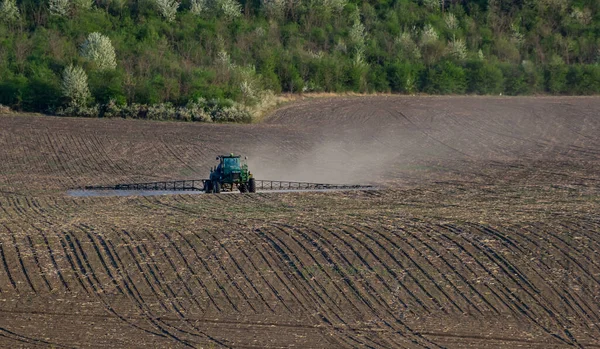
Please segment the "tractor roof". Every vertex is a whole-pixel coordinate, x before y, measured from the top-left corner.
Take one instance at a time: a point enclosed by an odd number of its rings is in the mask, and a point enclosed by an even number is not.
[[[228,154],[230,155],[221,155],[218,157],[225,158],[239,158],[242,156],[240,155],[235,155],[232,153]]]

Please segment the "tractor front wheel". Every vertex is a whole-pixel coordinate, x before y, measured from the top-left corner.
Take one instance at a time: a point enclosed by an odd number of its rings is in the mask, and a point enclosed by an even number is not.
[[[246,185],[242,183],[243,184],[240,184],[238,188],[240,192],[241,193],[245,193],[249,190],[248,189]]]
[[[248,184],[248,189],[250,193],[256,193],[256,182],[254,178],[250,178]]]
[[[213,192],[216,193],[220,193],[221,191],[221,187],[220,182],[216,181],[214,181],[213,184]]]
[[[205,181],[204,185],[204,189],[205,193],[212,193],[213,189],[213,186],[211,181]]]

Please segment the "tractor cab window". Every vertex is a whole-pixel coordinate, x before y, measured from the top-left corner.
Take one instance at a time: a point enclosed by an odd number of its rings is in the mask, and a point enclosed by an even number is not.
[[[239,168],[240,166],[240,159],[238,158],[225,158],[223,159],[224,163],[223,163],[226,168]]]

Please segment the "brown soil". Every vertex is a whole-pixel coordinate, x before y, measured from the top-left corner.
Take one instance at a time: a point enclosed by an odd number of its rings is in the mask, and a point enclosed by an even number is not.
[[[306,100],[287,106],[262,123],[251,125],[221,125],[0,115],[0,347],[231,348],[443,348],[533,348],[600,347],[600,116],[600,98],[410,97],[380,96]],[[68,189],[89,185],[165,179],[205,178],[217,154],[233,152],[246,154],[257,178],[345,183],[376,183],[387,189],[355,192],[74,198],[65,194]]]

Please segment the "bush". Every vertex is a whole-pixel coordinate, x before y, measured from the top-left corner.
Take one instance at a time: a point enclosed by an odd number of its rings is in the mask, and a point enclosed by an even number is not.
[[[15,109],[21,109],[22,105],[22,101],[24,92],[28,86],[28,79],[22,75],[18,75],[13,77],[5,79],[4,81],[0,81],[0,104],[6,105]]]
[[[408,93],[412,93],[416,91],[417,81],[422,69],[420,65],[408,63],[409,62],[396,62],[387,66],[387,76],[392,92]]]
[[[250,123],[252,120],[252,116],[250,112],[245,108],[237,104],[233,106],[216,109],[212,112],[212,120],[216,122],[237,122]]]
[[[89,76],[89,83],[91,94],[95,101],[101,104],[106,104],[111,100],[120,105],[124,105],[126,102],[125,92],[123,88],[124,85],[122,72],[115,70],[111,71],[100,71],[92,72]]]
[[[422,86],[421,90],[430,94],[461,94],[465,92],[467,83],[465,71],[460,67],[449,61],[444,61],[424,71],[421,81]]]
[[[51,80],[41,76],[37,76],[30,79],[27,84],[27,87],[23,90],[21,108],[26,111],[39,111],[47,113],[53,113],[62,103],[62,92],[54,76]]]
[[[567,84],[567,93],[574,94],[587,95],[597,93],[600,91],[600,65],[574,65],[570,67],[566,78]]]
[[[563,93],[567,91],[567,76],[569,68],[558,56],[554,56],[551,62],[546,66],[545,71],[545,83],[547,91],[553,94],[559,94]]]
[[[484,61],[476,60],[468,62],[466,66],[467,82],[467,93],[486,94],[500,94],[503,90],[503,74],[499,67]]]
[[[523,95],[532,93],[531,87],[527,84],[526,77],[526,73],[521,65],[507,64],[503,64],[501,67],[503,73],[504,79],[504,90],[505,94],[513,96],[516,95]]]

